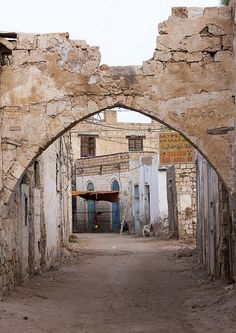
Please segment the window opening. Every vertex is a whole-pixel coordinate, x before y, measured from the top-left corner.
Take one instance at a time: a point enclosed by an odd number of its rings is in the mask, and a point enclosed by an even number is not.
[[[81,157],[95,157],[96,151],[96,140],[94,136],[81,136]]]
[[[143,138],[141,137],[130,137],[128,138],[129,142],[129,151],[143,151]]]

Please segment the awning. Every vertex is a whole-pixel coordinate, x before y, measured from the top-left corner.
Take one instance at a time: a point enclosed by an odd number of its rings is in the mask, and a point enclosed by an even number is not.
[[[117,202],[119,199],[119,191],[72,191],[72,196],[78,196],[86,200],[101,201]]]

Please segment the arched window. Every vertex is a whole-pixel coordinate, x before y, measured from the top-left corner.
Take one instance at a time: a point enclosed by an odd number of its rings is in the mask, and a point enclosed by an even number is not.
[[[119,184],[117,180],[113,180],[111,186],[111,190],[115,191],[119,191],[120,189],[120,188]]]
[[[94,187],[95,189],[93,182],[91,181],[90,180],[87,184],[87,191],[94,191]]]

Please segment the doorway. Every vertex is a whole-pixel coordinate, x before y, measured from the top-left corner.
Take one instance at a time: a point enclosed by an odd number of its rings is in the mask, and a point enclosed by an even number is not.
[[[140,202],[139,195],[139,185],[134,185],[134,211],[135,227],[135,232],[139,233],[141,231],[140,214],[140,209],[139,200]]]
[[[120,207],[119,202],[113,202],[112,205],[112,232],[119,232],[120,226]],[[111,190],[116,191],[120,191],[120,187],[118,181],[114,180],[112,183],[111,188]]]
[[[87,217],[88,225],[88,229],[90,232],[93,228],[93,220],[95,212],[95,202],[92,200],[87,200]],[[87,191],[94,191],[95,188],[93,183],[90,180],[87,185]]]

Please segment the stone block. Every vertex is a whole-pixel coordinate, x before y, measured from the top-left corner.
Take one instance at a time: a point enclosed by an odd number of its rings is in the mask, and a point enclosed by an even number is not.
[[[38,36],[38,49],[40,49],[49,52],[55,52],[62,48],[64,46],[66,39],[66,35],[62,34],[58,34],[54,33],[56,34],[43,34]]]
[[[218,15],[221,17],[228,18],[226,19],[231,19],[231,13],[232,11],[230,6],[220,6],[218,9]]]
[[[200,7],[188,7],[187,10],[188,14],[188,18],[198,18],[202,16],[203,16],[204,12],[204,9]]]
[[[67,100],[62,100],[59,102],[54,102],[47,103],[46,108],[46,114],[51,117],[57,116],[68,110],[70,110],[71,106],[70,102]]]
[[[171,11],[172,16],[173,16],[181,18],[188,18],[188,8],[186,7],[173,7],[172,9],[172,13]]]
[[[31,50],[29,54],[29,57],[28,61],[31,62],[41,62],[46,61],[46,55],[45,51],[44,53],[38,50]]]
[[[227,35],[222,37],[222,42],[223,50],[233,49],[233,35]]]
[[[75,122],[75,119],[71,111],[70,112],[66,112],[62,114],[59,114],[58,117],[60,124],[65,129],[71,125],[71,124]]]
[[[113,106],[116,104],[122,105],[126,105],[127,97],[122,95],[120,95],[115,98],[113,98],[113,104],[114,102]]]
[[[214,61],[227,62],[229,65],[233,59],[232,58],[232,53],[229,51],[220,51],[216,53],[214,57]]]
[[[163,35],[168,34],[168,27],[167,22],[169,21],[165,21],[158,24],[158,31],[160,35]]]
[[[71,70],[77,72],[81,72],[81,74],[88,75],[94,74],[98,68],[99,67],[100,59],[96,60],[86,61],[83,65],[81,69],[80,70],[80,65],[79,65],[76,63],[75,63],[70,66]]]
[[[157,37],[156,50],[163,51],[172,51],[170,50],[177,51],[181,51],[180,44],[183,38],[183,36],[164,35],[162,35]]]
[[[172,56],[171,52],[167,51],[155,51],[154,54],[154,60],[156,60],[166,62],[171,60],[172,58]]]
[[[90,100],[89,102],[88,100],[88,111],[89,113],[93,113],[99,111],[99,107],[98,107],[97,103],[93,102],[95,101]]]
[[[132,107],[133,102],[134,98],[135,97],[129,96],[126,98],[126,103],[124,104],[128,107]]]
[[[22,33],[17,35],[17,42],[16,47],[17,49],[28,50],[36,49],[37,45],[37,35],[35,34]]]
[[[88,50],[88,59],[92,61],[92,60],[94,61],[95,60],[99,62],[100,64],[101,57],[100,48],[96,46],[91,46],[93,47],[89,47]]]
[[[12,55],[13,65],[15,66],[19,66],[23,64],[28,62],[29,55],[29,51],[27,50],[14,50],[12,51]]]
[[[204,9],[204,18],[211,19],[214,17],[218,16],[218,7],[207,7],[205,8]]]
[[[173,53],[173,56],[172,57],[175,62],[179,62],[186,61],[187,57],[187,53],[185,52],[180,52],[182,51]]]
[[[214,24],[209,24],[207,25],[208,33],[216,36],[221,36],[226,35],[226,33],[223,29],[218,26]]]
[[[219,37],[200,37],[202,36],[198,35],[195,36],[186,37],[186,38],[180,42],[180,44],[179,48],[183,47],[182,48],[190,53],[197,52],[204,52],[202,51],[215,52],[221,50],[222,45],[221,42],[221,38]]]
[[[28,165],[31,159],[30,154],[31,153],[29,149],[28,154],[23,154],[19,156],[18,155],[18,160],[20,164],[24,166],[25,168],[29,166]]]
[[[15,150],[16,148],[17,147],[11,144],[6,143],[2,143],[2,148],[1,146],[2,150],[2,151],[6,151]]]
[[[75,45],[76,47],[81,49],[84,50],[88,49],[89,46],[88,45],[85,40],[71,40],[71,43]]]
[[[162,63],[157,61],[147,61],[143,63],[143,68],[142,66],[143,73],[144,75],[151,76],[161,74],[163,72],[163,68],[164,68]]]
[[[206,25],[206,20],[199,16],[199,17],[187,19],[179,18],[174,16],[170,16],[169,19],[163,22],[159,25],[159,34],[163,36],[167,35],[172,36],[184,38],[187,36],[197,35]]]
[[[25,167],[19,164],[14,164],[11,168],[10,174],[14,177],[18,179],[19,179],[25,170]]]

